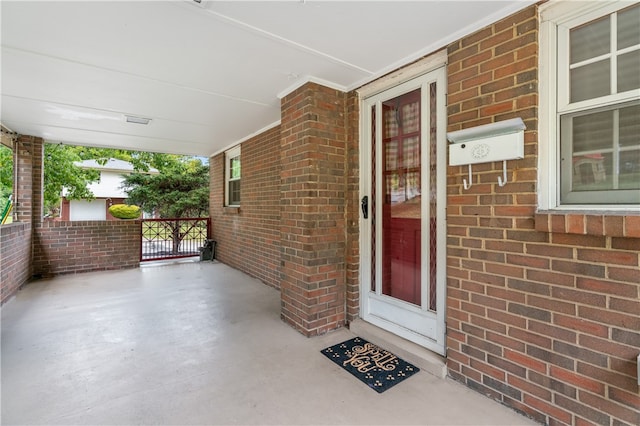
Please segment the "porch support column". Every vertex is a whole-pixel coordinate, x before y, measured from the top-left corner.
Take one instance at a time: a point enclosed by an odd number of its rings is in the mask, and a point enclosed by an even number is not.
[[[31,136],[20,135],[16,141],[13,148],[14,170],[14,217],[17,222],[31,223],[33,227],[42,223],[43,211],[43,174],[44,142],[42,138]]]
[[[322,334],[345,324],[345,277],[346,233],[347,146],[346,93],[312,83],[307,83],[281,99],[281,318],[306,336]]]

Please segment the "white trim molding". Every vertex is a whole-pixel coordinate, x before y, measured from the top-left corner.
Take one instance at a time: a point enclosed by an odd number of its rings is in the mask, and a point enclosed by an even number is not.
[[[346,92],[349,90],[346,86],[326,80],[312,76],[304,76],[299,79],[290,86],[278,93],[277,98],[282,99],[291,93],[304,85],[308,83],[315,83],[339,91]]]
[[[357,89],[357,92],[361,99],[365,99],[376,94],[410,80],[416,77],[446,65],[448,56],[445,48],[409,65],[408,65]]]

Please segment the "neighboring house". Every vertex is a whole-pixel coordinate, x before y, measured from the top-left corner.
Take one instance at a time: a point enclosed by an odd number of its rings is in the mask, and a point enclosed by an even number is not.
[[[99,180],[88,185],[88,189],[94,194],[95,199],[91,200],[70,200],[65,197],[67,191],[63,190],[62,204],[60,215],[61,220],[79,221],[84,220],[117,220],[108,211],[109,207],[115,204],[123,204],[128,196],[122,188],[123,176],[134,172],[133,165],[126,161],[115,159],[109,159],[104,165],[100,164],[95,160],[87,160],[75,163],[79,167],[85,169],[94,169],[100,171],[100,176]],[[153,174],[160,174],[157,169],[152,168],[146,173]]]

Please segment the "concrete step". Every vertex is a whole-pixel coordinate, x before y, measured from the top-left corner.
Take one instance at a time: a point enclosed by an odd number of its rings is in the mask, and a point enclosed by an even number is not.
[[[445,358],[418,345],[360,319],[358,319],[350,323],[349,327],[351,332],[393,353],[403,359],[419,367],[420,369],[440,378],[445,378],[447,374],[446,362]]]

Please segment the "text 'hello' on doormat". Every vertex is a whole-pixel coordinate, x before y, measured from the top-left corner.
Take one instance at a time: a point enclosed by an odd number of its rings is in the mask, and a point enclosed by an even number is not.
[[[393,354],[361,338],[357,337],[321,350],[321,353],[376,391],[381,393],[418,372],[419,368],[399,358]]]

